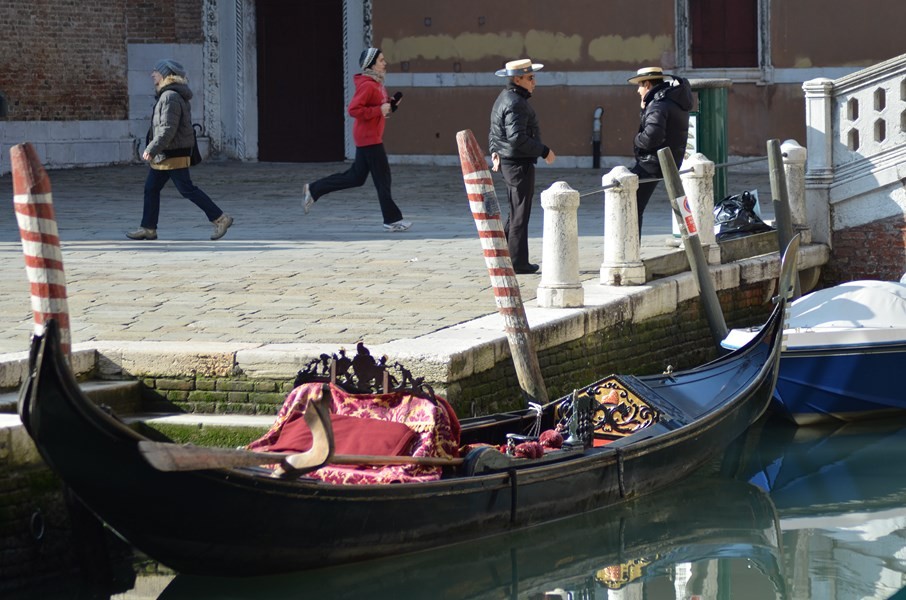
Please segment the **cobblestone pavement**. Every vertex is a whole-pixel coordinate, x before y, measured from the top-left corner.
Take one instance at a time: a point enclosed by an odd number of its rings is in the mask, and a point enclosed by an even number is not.
[[[343,163],[248,163],[210,161],[192,169],[193,180],[236,220],[223,240],[209,241],[211,227],[200,210],[178,195],[171,183],[164,190],[157,241],[127,241],[123,232],[140,224],[145,167],[140,165],[49,171],[66,270],[73,343],[96,341],[203,341],[265,343],[298,342],[323,343],[330,349],[362,339],[371,344],[415,337],[495,312],[495,305],[459,167],[393,165],[393,193],[405,216],[415,224],[407,233],[384,232],[375,192],[370,179],[363,187],[325,196],[304,216],[299,202],[303,182],[347,168]],[[26,351],[32,326],[28,287],[12,202],[12,179],[0,176],[0,187],[7,197],[7,208],[0,213],[0,353]],[[582,197],[579,215],[581,276],[583,280],[598,278],[603,248],[603,192]],[[558,180],[583,193],[599,188],[603,170],[538,168],[535,205],[530,227],[532,261],[541,259],[543,215],[538,194]],[[673,221],[662,184],[644,215],[643,258],[667,250]],[[770,217],[770,190],[766,162],[729,174],[729,190],[759,189],[765,217]],[[541,275],[519,276],[524,302],[532,301]],[[501,179],[497,177],[497,192],[505,216],[506,199]]]

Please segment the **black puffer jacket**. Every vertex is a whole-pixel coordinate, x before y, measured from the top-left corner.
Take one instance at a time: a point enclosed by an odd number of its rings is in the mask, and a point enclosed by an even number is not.
[[[551,150],[541,142],[541,132],[535,112],[527,100],[532,95],[525,89],[511,82],[500,94],[494,104],[491,112],[489,142],[489,153],[497,152],[503,162],[509,162],[530,160],[533,164],[540,157],[545,159]]]
[[[637,162],[653,177],[661,177],[661,171],[657,155],[659,149],[669,147],[677,167],[681,165],[688,141],[689,111],[693,105],[692,89],[687,79],[677,78],[670,82],[664,82],[649,90],[645,97],[646,106],[642,109],[639,130],[634,139],[634,151]]]

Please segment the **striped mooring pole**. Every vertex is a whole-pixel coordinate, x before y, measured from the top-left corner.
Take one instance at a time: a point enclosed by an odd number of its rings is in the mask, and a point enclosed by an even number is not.
[[[64,270],[60,243],[53,205],[49,178],[31,143],[14,145],[10,150],[13,181],[15,211],[18,223],[30,288],[32,310],[34,314],[34,331],[37,336],[43,334],[45,323],[52,318],[59,323],[61,346],[68,358],[71,348],[70,322]]]
[[[519,287],[513,267],[500,217],[500,209],[490,172],[483,154],[471,130],[462,130],[456,136],[464,182],[471,210],[481,243],[483,253],[493,289],[497,308],[504,320],[505,329],[519,382],[527,402],[548,403],[548,396],[533,343]]]

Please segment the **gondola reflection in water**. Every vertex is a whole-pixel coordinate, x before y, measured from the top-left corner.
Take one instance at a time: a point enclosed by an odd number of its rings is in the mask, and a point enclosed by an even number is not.
[[[157,600],[307,598],[401,600],[420,598],[442,600],[509,598],[686,598],[708,591],[731,570],[755,595],[750,598],[783,598],[785,594],[780,569],[777,517],[769,497],[757,487],[744,482],[703,477],[675,487],[672,494],[651,495],[629,502],[510,534],[410,555],[287,575],[250,578],[222,578],[177,575]],[[569,596],[546,595],[558,589]],[[689,574],[675,578],[676,572]]]

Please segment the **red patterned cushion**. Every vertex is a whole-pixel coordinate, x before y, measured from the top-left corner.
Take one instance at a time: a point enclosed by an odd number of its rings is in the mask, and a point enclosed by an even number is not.
[[[368,418],[361,418],[331,413],[331,421],[334,434],[336,454],[355,454],[393,456],[407,455],[418,435],[405,424]],[[310,449],[312,444],[312,433],[303,418],[297,418],[284,425],[277,440],[267,450],[275,452],[300,452]]]

